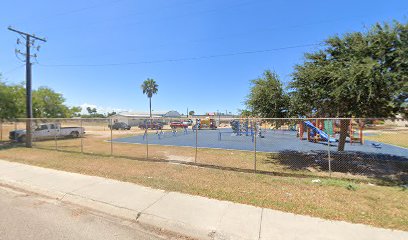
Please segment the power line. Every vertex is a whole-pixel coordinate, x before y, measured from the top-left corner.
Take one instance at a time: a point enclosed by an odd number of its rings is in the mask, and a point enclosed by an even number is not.
[[[344,19],[338,18],[336,19],[327,19],[318,21],[308,22],[304,23],[285,26],[277,26],[269,27],[261,29],[257,29],[254,31],[239,32],[227,34],[222,35],[224,36],[213,37],[209,37],[198,39],[185,41],[181,41],[173,43],[169,43],[159,44],[155,46],[155,48],[160,47],[177,44],[185,44],[192,43],[207,42],[213,40],[219,40],[233,38],[237,38],[242,36],[246,36],[252,34],[265,32],[282,29],[288,30],[291,29],[299,28],[316,25],[323,24],[338,22],[344,21]],[[59,60],[63,59],[82,58],[87,56],[85,55],[77,55],[75,56],[71,56],[60,58],[47,58],[52,59]],[[98,54],[98,56],[102,56],[115,55],[111,53],[104,53],[102,54]],[[232,6],[232,7],[241,5],[249,3],[247,2],[242,2],[241,4],[237,4]],[[138,51],[140,50],[130,49],[126,51],[130,52]],[[360,17],[361,16],[356,16],[352,18]]]
[[[134,65],[149,64],[162,63],[171,62],[194,61],[199,60],[216,58],[223,57],[228,57],[242,55],[254,54],[271,52],[290,49],[309,47],[316,46],[321,46],[321,43],[315,43],[313,44],[307,44],[290,46],[270,49],[257,50],[251,51],[245,51],[230,53],[220,54],[192,57],[179,58],[169,59],[156,60],[144,61],[134,62],[114,63],[92,64],[40,64],[41,66],[50,67],[98,67],[115,66]]]
[[[86,7],[78,8],[60,12],[58,12],[52,15],[48,16],[41,16],[36,19],[41,21],[39,22],[42,22],[51,18],[53,18],[61,16],[73,14],[89,10],[101,7],[102,6],[113,4],[123,1],[124,0],[111,0],[113,1],[104,2],[91,5]],[[22,22],[30,20],[32,20],[31,16],[29,19],[26,19],[18,21],[18,22]]]
[[[6,75],[15,71],[23,67],[24,65],[25,67],[25,64],[21,64],[21,65],[15,67],[2,73],[2,74]]]
[[[54,16],[61,16],[65,15],[74,14],[80,12],[85,11],[96,8],[106,5],[113,4],[123,1],[124,0],[115,0],[105,3],[100,3],[96,4],[86,7],[75,9],[57,14]]]
[[[126,26],[131,27],[138,25],[152,24],[162,22],[168,22],[177,19],[188,17],[190,16],[195,17],[208,14],[215,13],[219,11],[232,9],[236,7],[248,5],[257,3],[251,0],[245,0],[240,2],[236,2],[227,6],[197,11],[190,12],[176,15],[158,18],[153,18],[147,17],[140,21],[132,22],[126,22],[120,25],[121,27]],[[142,16],[144,15],[151,16],[151,13],[146,11],[139,13],[132,13],[108,19],[103,19],[91,22],[83,22],[79,25],[72,25],[64,27],[64,32],[70,31],[71,32],[79,29],[80,28],[88,27],[88,29],[92,26],[96,27],[107,24],[118,25],[113,22],[114,19],[124,19],[127,17]],[[158,7],[149,9],[155,11],[163,9],[172,8],[188,4],[202,3],[197,1],[188,1],[178,4],[168,5],[164,7]],[[49,31],[55,30],[59,30],[61,27],[57,27],[53,28],[45,28]]]

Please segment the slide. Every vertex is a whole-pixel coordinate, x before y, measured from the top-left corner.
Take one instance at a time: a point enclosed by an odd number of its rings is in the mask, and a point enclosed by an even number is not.
[[[319,134],[321,139],[327,142],[329,138],[330,143],[331,142],[335,142],[337,141],[333,138],[329,137],[329,135],[321,130],[315,126],[309,121],[305,121],[304,123],[307,127],[311,128],[314,132]]]

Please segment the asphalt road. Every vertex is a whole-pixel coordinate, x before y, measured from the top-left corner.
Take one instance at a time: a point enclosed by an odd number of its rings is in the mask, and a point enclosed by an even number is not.
[[[162,234],[158,235],[149,231],[135,223],[125,220],[116,218],[76,206],[33,194],[25,193],[6,188],[0,186],[0,240],[39,239],[46,239],[50,240],[57,239],[85,239],[96,239],[100,240],[109,239],[144,239],[155,240],[172,238],[167,237]]]

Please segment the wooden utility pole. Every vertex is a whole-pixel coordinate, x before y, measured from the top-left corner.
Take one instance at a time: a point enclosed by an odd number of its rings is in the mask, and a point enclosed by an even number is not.
[[[26,147],[31,149],[32,145],[32,126],[31,121],[33,117],[32,108],[32,73],[31,68],[32,66],[31,61],[31,57],[36,57],[36,55],[31,55],[31,47],[35,47],[34,46],[35,39],[46,43],[46,39],[38,37],[33,34],[29,34],[15,29],[11,27],[8,27],[8,30],[15,32],[19,34],[26,40],[25,47],[26,48],[25,53],[23,53],[16,49],[16,54],[21,54],[25,56],[26,70],[26,115],[27,119],[26,124]],[[19,45],[19,38],[17,42]],[[39,50],[39,47],[36,49]]]

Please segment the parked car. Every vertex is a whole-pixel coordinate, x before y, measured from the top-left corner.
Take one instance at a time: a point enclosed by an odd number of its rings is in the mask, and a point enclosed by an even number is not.
[[[192,126],[193,122],[193,120],[189,119],[185,121],[183,121],[183,124],[185,124],[189,126]]]
[[[129,130],[131,129],[131,125],[130,127],[127,123],[123,122],[116,122],[112,125],[109,124],[108,127],[113,130]]]
[[[81,127],[63,127],[58,123],[50,123],[46,124],[41,124],[37,126],[34,126],[32,133],[32,140],[42,140],[58,138],[65,138],[69,137],[74,138],[82,137],[85,133],[85,129]],[[22,142],[26,142],[26,130],[15,130],[9,132],[9,139],[13,141]]]
[[[170,126],[172,129],[181,128],[186,128],[188,127],[188,123],[186,123],[179,121],[175,121],[177,122],[172,122],[171,121]]]
[[[163,128],[163,124],[157,122],[153,122],[147,121],[146,122],[139,124],[139,128],[142,129],[157,129],[161,130]]]

